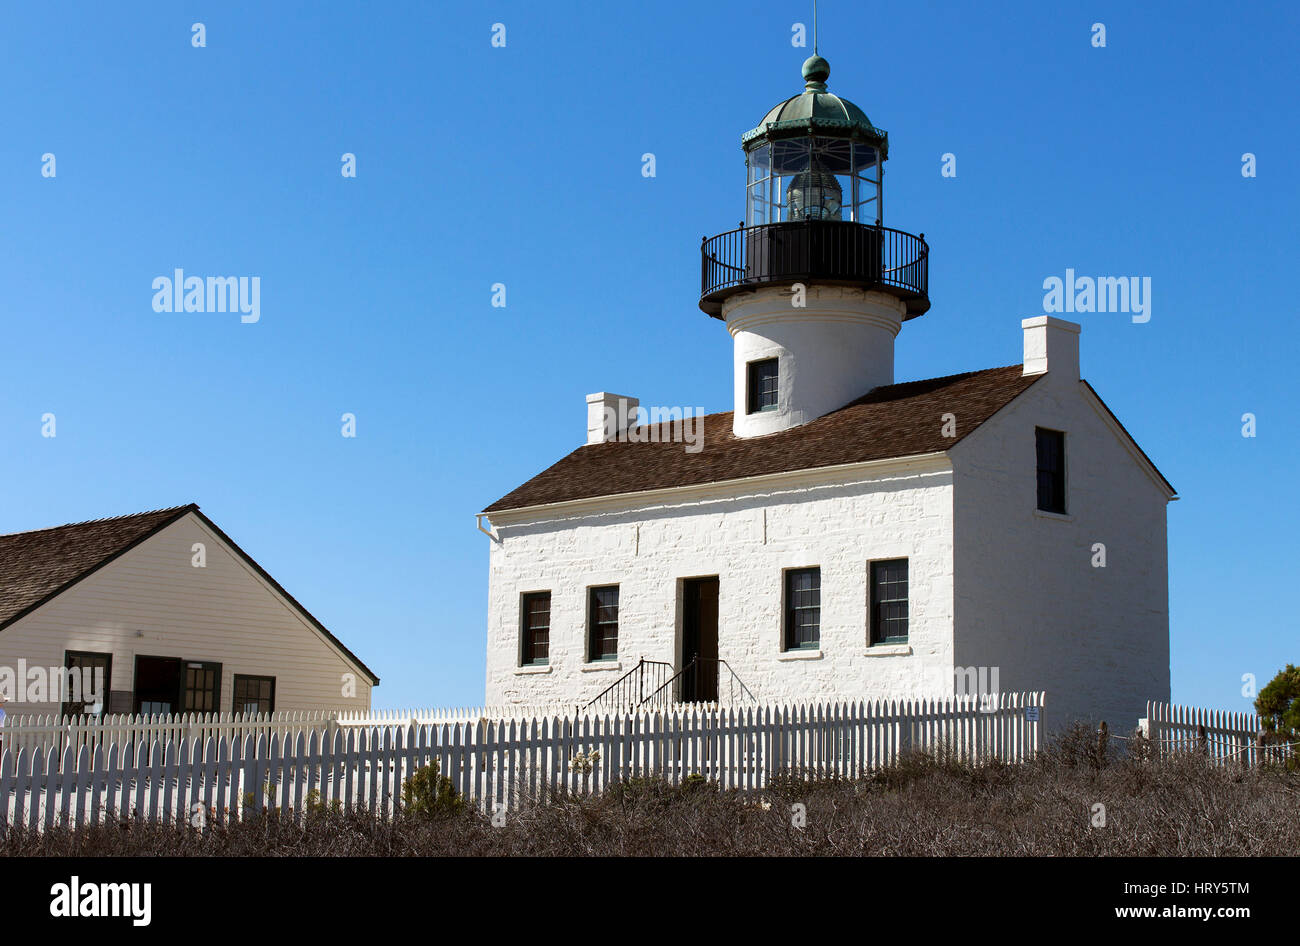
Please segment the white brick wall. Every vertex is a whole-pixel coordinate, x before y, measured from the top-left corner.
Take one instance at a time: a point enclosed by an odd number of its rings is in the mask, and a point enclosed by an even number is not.
[[[1169,700],[1166,495],[1073,373],[1058,367],[956,446],[948,456],[791,477],[782,482],[682,491],[637,505],[610,500],[573,504],[536,522],[517,512],[492,517],[500,540],[491,550],[486,702],[586,702],[642,657],[677,663],[681,578],[717,575],[720,579],[719,654],[761,700],[806,699],[832,695],[872,698],[951,690],[953,667],[996,667],[1001,691],[1046,689],[1050,727],[1075,718],[1105,719],[1119,729],[1134,724],[1148,699]],[[911,655],[867,655],[868,561],[905,556],[910,562]],[[781,659],[782,569],[813,565],[822,568],[822,647],[817,659]],[[1036,513],[1035,425],[1066,431],[1068,514],[1062,518]],[[586,588],[615,582],[621,586],[620,663],[586,664]],[[550,666],[541,674],[519,668],[520,595],[541,589],[552,592]],[[1106,545],[1107,568],[1091,566],[1095,541]]]
[[[950,452],[955,469],[956,657],[959,666],[999,666],[1002,690],[1030,687],[1047,690],[1047,717],[1051,728],[1073,718],[1104,719],[1118,732],[1133,727],[1147,700],[1168,701],[1170,689],[1166,519],[1166,495],[1106,421],[1081,382],[1067,372],[1050,372]],[[1036,513],[1035,425],[1066,432],[1067,515],[1063,518]],[[1099,542],[1106,546],[1107,567],[1094,569],[1092,546]]]
[[[806,699],[831,694],[886,697],[916,694],[926,672],[950,681],[952,646],[952,483],[948,462],[941,457],[927,461],[878,465],[870,472],[820,474],[795,481],[695,497],[684,490],[680,500],[635,508],[593,508],[569,519],[511,525],[509,514],[493,517],[501,543],[493,543],[491,557],[486,702],[586,701],[617,679],[620,669],[586,662],[586,589],[592,585],[620,584],[619,667],[625,672],[640,657],[675,662],[679,624],[680,578],[719,575],[719,654],[760,699]],[[867,565],[873,558],[909,558],[912,602],[911,655],[867,656]],[[782,569],[816,565],[822,570],[822,645],[819,659],[781,659]],[[541,589],[552,593],[549,671],[539,674],[519,667],[520,596]]]

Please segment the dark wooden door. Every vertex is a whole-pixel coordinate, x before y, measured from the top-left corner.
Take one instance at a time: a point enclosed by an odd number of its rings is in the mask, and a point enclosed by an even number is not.
[[[689,668],[682,678],[679,692],[682,702],[709,702],[717,700],[718,672],[718,625],[719,579],[715,577],[684,580],[683,588],[682,668]]]
[[[135,664],[134,695],[134,712],[138,714],[157,715],[169,715],[180,711],[180,674],[181,662],[179,658],[148,656],[137,656]]]

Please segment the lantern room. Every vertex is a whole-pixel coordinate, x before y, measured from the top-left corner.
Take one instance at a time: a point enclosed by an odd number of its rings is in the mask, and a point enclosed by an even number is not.
[[[702,241],[701,310],[724,321],[726,303],[741,292],[799,284],[849,287],[891,295],[903,303],[905,320],[928,311],[928,247],[923,236],[883,227],[883,172],[889,149],[888,134],[873,125],[861,108],[827,90],[830,68],[826,59],[816,54],[803,63],[804,90],[770,109],[758,126],[741,136],[747,172],[745,218],[740,227]]]
[[[757,127],[742,137],[747,169],[747,226],[806,220],[840,220],[876,225],[882,224],[883,164],[889,152],[886,132],[875,128],[859,107],[827,91],[828,61],[815,55],[804,62],[805,92],[787,99],[770,110]]]

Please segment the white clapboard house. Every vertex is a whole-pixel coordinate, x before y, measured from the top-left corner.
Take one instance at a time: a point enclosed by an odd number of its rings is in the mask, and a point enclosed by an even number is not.
[[[368,710],[376,675],[194,505],[178,507],[0,536],[0,699],[7,714],[104,714],[241,713],[316,710]],[[75,669],[56,685],[59,669]]]
[[[658,701],[866,699],[993,691],[1046,690],[1048,717],[1129,720],[1170,695],[1166,509],[1176,492],[1080,373],[1078,325],[1045,315],[1023,320],[1020,363],[900,384],[894,375],[894,343],[904,323],[928,311],[929,248],[923,238],[882,226],[883,174],[889,139],[859,108],[825,90],[830,66],[815,56],[804,64],[805,91],[777,105],[742,139],[747,171],[745,225],[703,242],[701,310],[722,322],[733,339],[734,410],[702,417],[702,429],[638,412],[638,400],[602,392],[588,397],[587,443],[484,509],[479,526],[491,534],[486,701],[612,705]]]

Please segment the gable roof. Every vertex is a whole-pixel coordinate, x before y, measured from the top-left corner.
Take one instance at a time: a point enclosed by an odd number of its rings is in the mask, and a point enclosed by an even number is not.
[[[91,573],[198,507],[189,505],[0,536],[0,631]]]
[[[292,607],[377,685],[380,679],[212,521],[193,504],[30,531],[0,535],[0,632],[188,514],[193,513],[241,559],[288,601]]]
[[[732,411],[704,416],[701,451],[688,454],[680,442],[641,443],[620,441],[582,446],[486,508],[485,513],[612,495],[717,482],[770,474],[947,451],[1043,376],[1024,376],[1021,364],[949,376],[877,387],[844,407],[797,427],[764,436],[737,438],[732,431]],[[956,437],[943,436],[943,414],[956,415]]]

